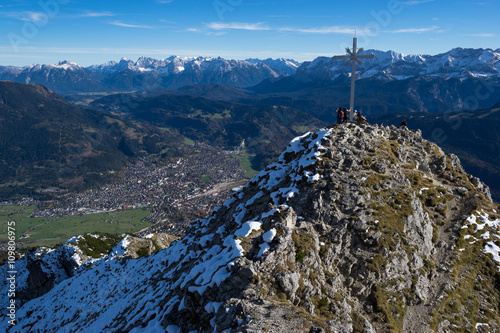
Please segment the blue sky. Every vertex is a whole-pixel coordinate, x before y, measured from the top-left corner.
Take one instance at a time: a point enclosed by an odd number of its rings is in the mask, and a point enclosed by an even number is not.
[[[346,0],[342,1],[332,0],[156,0],[128,1],[124,0],[3,0],[0,4],[0,64],[21,66],[36,63],[52,64],[62,60],[74,61],[83,66],[98,64],[123,57],[135,60],[142,55],[162,59],[172,55],[187,56],[219,56],[230,59],[263,58],[292,58],[300,61],[311,60],[319,56],[330,56],[343,53],[352,42],[353,34],[357,33],[359,46],[366,49],[391,50],[407,54],[438,54],[456,47],[487,48],[500,49],[500,0],[455,1],[449,0]]]

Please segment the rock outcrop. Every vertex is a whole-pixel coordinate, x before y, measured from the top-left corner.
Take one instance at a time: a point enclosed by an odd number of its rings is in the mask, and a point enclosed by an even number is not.
[[[221,207],[208,219],[193,222],[186,237],[163,250],[144,258],[101,261],[69,278],[44,295],[25,304],[18,312],[18,326],[6,327],[11,332],[62,330],[80,332],[360,332],[483,332],[500,330],[499,298],[500,233],[496,230],[500,224],[499,206],[491,201],[488,187],[478,179],[466,174],[455,156],[446,156],[439,147],[423,139],[419,132],[400,128],[348,124],[319,130],[294,139],[276,162],[263,170]]]

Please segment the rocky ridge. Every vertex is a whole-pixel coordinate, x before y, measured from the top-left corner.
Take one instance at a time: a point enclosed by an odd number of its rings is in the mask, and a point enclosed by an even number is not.
[[[166,249],[144,258],[100,261],[60,283],[44,295],[25,304],[18,312],[19,324],[8,328],[10,332],[62,330],[80,332],[90,331],[111,332],[279,332],[289,331],[312,332],[405,332],[498,331],[500,327],[499,302],[499,269],[500,261],[498,204],[492,203],[488,187],[475,177],[466,174],[455,156],[444,154],[439,147],[423,139],[420,133],[403,128],[347,124],[323,129],[295,138],[275,163],[264,169],[208,219],[193,222],[187,236]]]

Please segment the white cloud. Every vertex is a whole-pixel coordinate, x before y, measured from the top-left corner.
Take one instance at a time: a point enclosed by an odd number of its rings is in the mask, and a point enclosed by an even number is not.
[[[111,12],[108,11],[104,12],[88,12],[78,15],[81,17],[107,17],[114,16],[116,15]]]
[[[213,30],[232,30],[230,29],[239,30],[261,31],[264,30],[270,30],[272,29],[268,26],[260,22],[258,23],[251,23],[233,22],[229,23],[217,22],[213,22],[206,24],[206,27]]]
[[[233,22],[229,23],[219,22],[212,22],[204,25],[209,29],[218,31],[225,30],[239,30],[262,31],[269,31],[273,30],[283,32],[294,32],[314,34],[354,34],[356,30],[353,28],[338,26],[319,27],[309,28],[284,27],[278,28],[273,28],[261,22],[257,23],[253,23]],[[191,28],[186,31],[199,32],[201,31],[195,28]]]
[[[26,21],[34,23],[46,22],[48,20],[48,16],[44,13],[40,12],[25,11],[23,12],[0,12],[0,15],[24,21]]]
[[[192,32],[202,34],[209,36],[220,36],[225,35],[229,32],[226,30],[210,30],[194,28],[188,28],[180,32]]]
[[[406,6],[417,5],[425,3],[437,1],[435,0],[411,0],[407,1],[401,2],[401,5]]]
[[[320,27],[302,28],[286,26],[282,27],[271,27],[263,23],[250,23],[234,22],[230,23],[218,22],[212,22],[204,25],[210,30],[218,31],[237,30],[266,31],[291,32],[309,34],[342,34],[353,35],[357,33],[360,34],[369,34],[369,32],[362,28],[339,26],[328,26]],[[433,31],[436,32],[443,32],[438,30],[439,26],[430,26],[432,27],[416,28],[411,28],[382,31],[386,33],[421,33]],[[214,35],[213,33],[208,32],[203,29],[193,28],[189,28],[183,31],[203,33]]]
[[[168,24],[176,24],[178,23],[174,21],[170,21],[165,19],[159,19],[160,22]]]
[[[120,21],[112,21],[114,22],[110,22],[109,24],[121,27],[132,28],[140,28],[147,29],[151,29],[154,27],[147,25],[140,25],[130,24],[124,23]]]
[[[27,16],[26,19],[27,21],[36,22],[42,22],[48,18],[46,14],[45,13],[35,12],[26,12]]]
[[[422,33],[427,32],[434,31],[439,28],[436,26],[431,26],[433,27],[419,28],[411,28],[392,30],[385,31],[383,32],[390,33]]]
[[[272,18],[290,18],[293,16],[287,15],[267,15],[263,17]]]
[[[208,36],[219,36],[226,35],[227,33],[227,31],[211,31],[203,33]]]
[[[330,26],[328,27],[306,28],[301,28],[285,27],[277,29],[280,31],[287,32],[295,32],[315,34],[355,34],[356,30],[355,28],[344,27],[340,26]]]
[[[495,37],[495,34],[493,33],[479,33],[475,34],[464,34],[460,36],[475,37]]]

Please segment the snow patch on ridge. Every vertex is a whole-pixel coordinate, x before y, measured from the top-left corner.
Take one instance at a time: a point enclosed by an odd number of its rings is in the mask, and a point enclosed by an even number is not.
[[[120,241],[111,251],[110,255],[113,256],[125,256],[128,250],[128,245],[130,244],[129,237],[128,235]]]
[[[498,264],[498,268],[500,272],[500,248],[496,243],[500,238],[500,219],[492,220],[486,212],[482,211],[483,212],[477,212],[468,217],[466,221],[468,223],[462,227],[462,229],[466,228],[473,227],[473,232],[478,232],[483,230],[488,227],[492,231],[487,231],[481,235],[482,240],[491,240],[487,242],[484,248],[484,253],[493,255],[493,260]],[[475,238],[470,235],[466,235],[463,239]],[[474,244],[477,240],[476,238],[473,242],[470,242],[470,244]]]
[[[321,145],[321,141],[326,137],[331,134],[332,129],[321,129],[314,133],[308,132],[301,136],[294,138],[280,156],[277,162],[270,165],[250,180],[250,183],[257,183],[259,188],[272,192],[273,203],[277,206],[285,203],[299,193],[298,186],[298,182],[305,180],[308,182],[314,182],[320,179],[321,175],[314,173],[307,169],[316,163],[327,150],[326,148]],[[288,176],[292,180],[290,186],[279,188],[279,185],[286,180]]]

